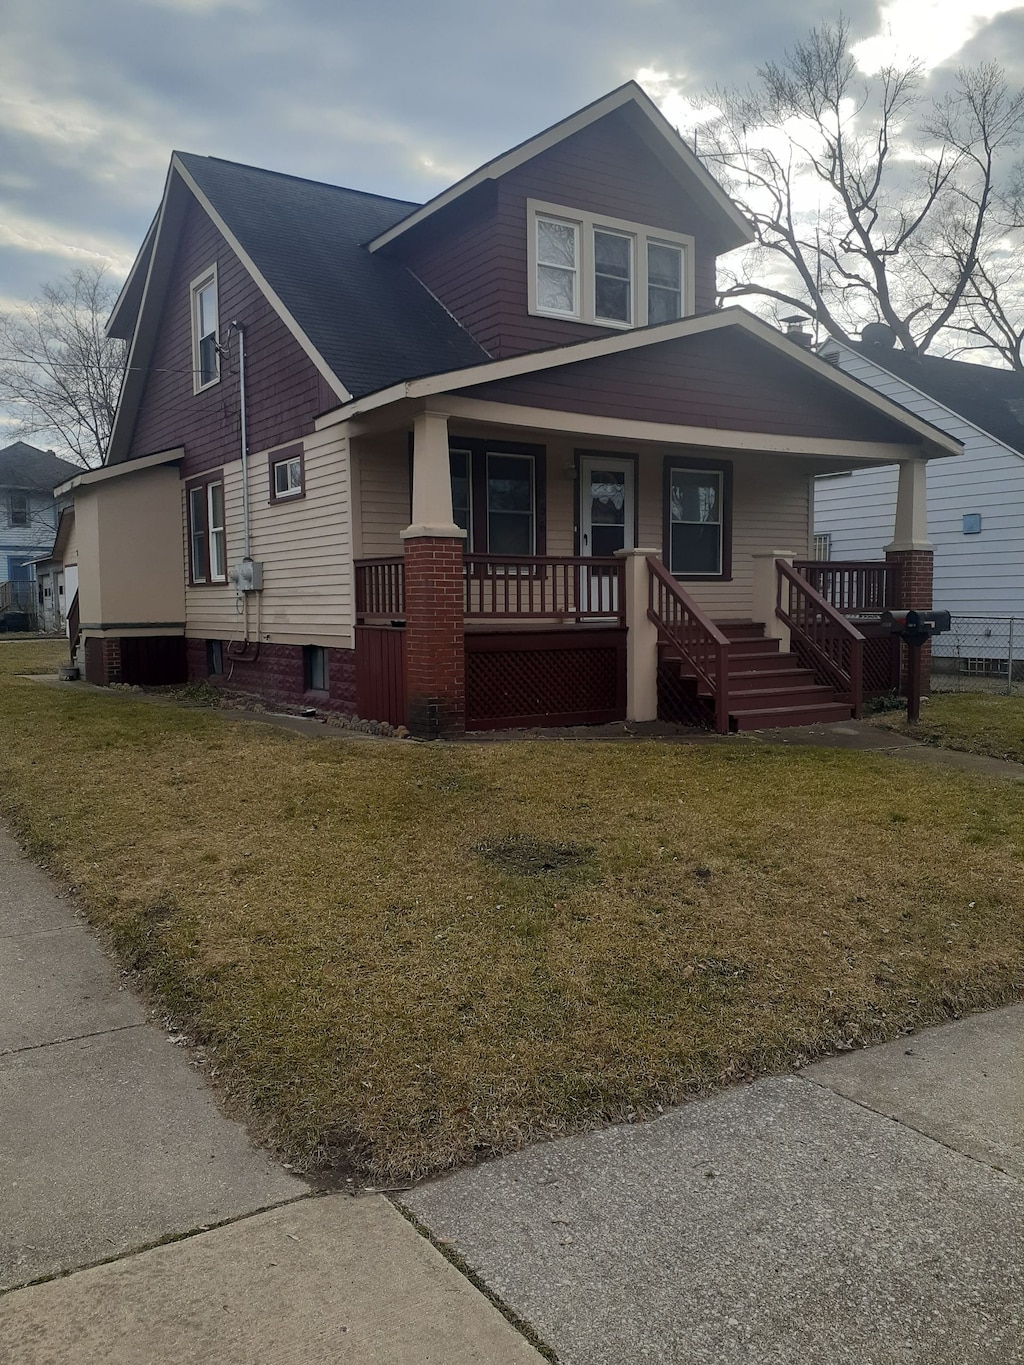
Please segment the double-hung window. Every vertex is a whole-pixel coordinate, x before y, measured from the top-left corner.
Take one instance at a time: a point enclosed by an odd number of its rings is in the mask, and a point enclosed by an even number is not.
[[[9,503],[8,510],[10,527],[23,527],[29,526],[29,496],[26,492],[12,491],[9,495]]]
[[[627,328],[671,322],[691,311],[693,241],[689,236],[587,212],[528,201],[530,235],[529,311],[534,314],[572,319],[593,325]]]
[[[466,550],[496,555],[529,556],[543,553],[544,454],[542,447],[489,443],[473,439],[451,447],[450,458],[453,516],[455,523],[467,532]]]
[[[223,481],[219,477],[208,481],[194,483],[188,486],[188,519],[190,576],[192,584],[226,583],[227,569]]]
[[[194,392],[199,392],[218,382],[220,377],[218,342],[218,316],[217,273],[215,265],[192,283],[190,292],[192,336]]]
[[[673,575],[682,578],[708,579],[730,577],[731,505],[731,466],[723,462],[694,463],[669,456],[665,468],[665,561]]]

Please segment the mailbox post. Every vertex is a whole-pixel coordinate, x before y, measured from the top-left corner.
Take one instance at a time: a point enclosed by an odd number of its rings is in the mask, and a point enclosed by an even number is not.
[[[948,611],[930,611],[898,610],[884,612],[880,620],[895,634],[899,634],[908,647],[908,698],[907,713],[908,723],[919,721],[921,694],[922,650],[924,645],[934,634],[948,632],[951,627],[951,617]]]

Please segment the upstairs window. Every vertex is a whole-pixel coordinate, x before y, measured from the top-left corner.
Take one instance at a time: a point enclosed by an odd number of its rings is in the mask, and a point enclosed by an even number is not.
[[[691,313],[693,240],[689,236],[652,229],[644,225],[529,201],[527,208],[530,226],[529,311],[535,314],[573,319],[593,325],[626,328],[666,323]]]
[[[579,315],[578,263],[579,251],[579,227],[575,224],[538,216],[537,221],[537,271],[536,275],[538,308],[543,311],[574,317]]]
[[[194,389],[197,393],[218,382],[220,377],[217,335],[218,331],[217,275],[215,267],[191,285],[191,297]]]
[[[29,523],[29,497],[27,493],[14,491],[9,494],[8,514],[10,527],[27,527]]]

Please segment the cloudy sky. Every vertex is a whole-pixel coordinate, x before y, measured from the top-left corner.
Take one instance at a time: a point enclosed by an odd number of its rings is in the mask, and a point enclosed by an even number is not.
[[[464,0],[63,0],[3,0],[0,28],[0,310],[17,305],[74,264],[103,260],[120,279],[126,272],[158,204],[171,148],[210,154],[401,197],[426,199],[468,170],[633,76],[639,78],[677,124],[686,120],[686,98],[715,83],[744,83],[761,61],[780,53],[819,19],[835,19],[841,7],[813,8],[801,0]],[[937,82],[955,64],[996,56],[1024,84],[1024,4],[1006,0],[843,0],[865,69],[897,45],[925,59]]]

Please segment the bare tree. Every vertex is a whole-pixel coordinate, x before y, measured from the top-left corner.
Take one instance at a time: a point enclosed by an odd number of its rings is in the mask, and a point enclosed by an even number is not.
[[[85,468],[100,465],[105,454],[126,361],[125,342],[105,337],[103,327],[118,292],[101,266],[74,269],[50,285],[22,311],[0,314],[0,404],[9,409],[16,419],[14,436],[54,436]]]
[[[781,59],[759,68],[757,84],[745,90],[711,90],[704,98],[706,119],[699,131],[701,155],[755,224],[756,242],[739,267],[725,272],[719,294],[723,300],[752,298],[774,309],[805,312],[828,334],[847,341],[869,321],[886,322],[907,352],[925,352],[940,338],[944,350],[961,344],[997,352],[1005,362],[1021,367],[1020,338],[1024,293],[1018,261],[1024,242],[1019,193],[1015,195],[1013,156],[1024,140],[1024,92],[1012,92],[996,63],[958,71],[952,90],[938,100],[926,97],[922,66],[884,67],[870,79],[862,78],[850,50],[847,21],[816,28]]]

